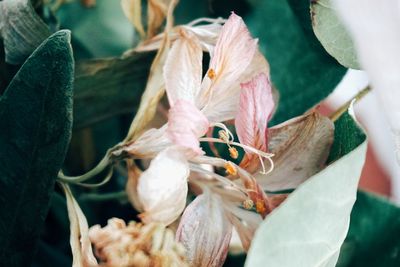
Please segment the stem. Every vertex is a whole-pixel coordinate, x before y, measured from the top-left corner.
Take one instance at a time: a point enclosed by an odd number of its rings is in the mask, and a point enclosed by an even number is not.
[[[353,97],[348,101],[345,103],[335,111],[329,115],[329,117],[332,121],[336,121],[341,115],[347,111],[351,104],[354,99],[356,103],[357,102],[360,100],[371,91],[371,87],[369,85],[360,91]]]
[[[109,153],[107,153],[104,157],[93,169],[86,173],[82,175],[78,176],[68,176],[64,175],[62,171],[59,172],[58,177],[59,180],[66,183],[71,183],[78,184],[86,181],[98,175],[102,172],[108,167],[110,167],[111,159],[110,161]]]
[[[126,201],[128,199],[127,194],[125,191],[119,191],[117,192],[104,193],[100,194],[94,193],[83,194],[80,198],[80,200],[87,201],[98,201],[100,202],[112,200]]]

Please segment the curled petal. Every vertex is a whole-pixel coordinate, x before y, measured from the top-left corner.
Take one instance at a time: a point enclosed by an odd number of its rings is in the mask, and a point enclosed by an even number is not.
[[[265,73],[261,73],[248,82],[240,84],[242,88],[240,96],[239,110],[235,120],[235,125],[240,143],[257,149],[265,152],[268,150],[267,127],[267,123],[270,118],[274,108],[271,84],[268,77]],[[252,173],[257,169],[259,162],[258,156],[246,150],[246,155],[241,165]],[[247,167],[252,167],[251,170]]]
[[[206,106],[204,107],[203,112],[211,122],[217,122],[229,120],[234,119],[237,114],[239,107],[239,102],[241,90],[240,83],[245,83],[249,81],[253,78],[255,73],[261,73],[259,72],[269,73],[269,67],[268,63],[262,54],[258,50],[254,55],[249,65],[243,73],[238,77],[237,82],[233,83],[226,87],[222,87],[220,86],[218,90],[214,90],[212,85],[212,96]],[[203,80],[203,87],[205,83]]]
[[[183,153],[173,147],[164,150],[157,155],[152,161],[148,169],[142,173],[139,179],[138,186],[138,196],[145,212],[140,215],[142,220],[146,223],[154,221],[163,223],[167,225],[173,222],[180,215],[184,208],[186,203],[186,198],[188,189],[187,180],[189,173],[189,167]]]
[[[202,83],[202,92],[199,101],[199,105],[207,110],[207,113],[215,114],[216,121],[228,120],[230,116],[234,117],[235,114],[224,114],[228,111],[231,111],[231,105],[237,106],[239,93],[238,88],[233,89],[235,83],[239,82],[241,77],[252,61],[257,50],[257,40],[252,38],[246,26],[240,17],[233,13],[232,14],[222,28],[221,32],[218,39],[212,56],[207,74]],[[229,100],[224,105],[218,104],[222,99],[221,98]],[[218,114],[221,113],[213,110],[217,107],[223,110],[223,114]],[[214,118],[209,120],[214,122]],[[223,107],[227,104],[230,104],[226,107]]]
[[[173,107],[172,106],[169,112],[168,123],[168,127],[167,132],[168,136],[172,142],[179,146],[191,149],[194,153],[199,155],[204,153],[203,152],[200,147],[200,144],[198,138],[206,134],[209,127],[209,123],[206,117],[191,103],[187,101],[183,100],[178,100]]]
[[[134,141],[132,141],[118,149],[112,152],[113,156],[120,158],[124,158],[128,156],[135,158],[148,159],[153,158],[160,152],[171,145],[171,142],[168,138],[166,133],[167,127],[165,126],[157,129],[153,128],[148,130],[141,135]]]
[[[143,209],[142,205],[138,196],[137,189],[139,178],[142,172],[141,171],[131,160],[126,160],[128,175],[128,180],[126,186],[126,192],[128,196],[128,198],[133,207],[138,211],[143,211]]]
[[[85,216],[80,208],[71,191],[68,185],[64,184],[61,184],[66,196],[68,215],[70,222],[70,243],[72,251],[73,259],[72,267],[94,267],[98,266],[97,261],[93,253],[91,243],[89,237],[89,233],[88,224]]]
[[[194,103],[201,86],[202,66],[202,49],[199,41],[192,33],[182,29],[180,32],[180,38],[175,41],[168,55],[164,68],[164,76],[167,94],[169,100],[170,106],[173,106],[177,100],[182,99]]]
[[[208,266],[222,266],[226,258],[232,233],[232,226],[227,217],[223,208],[223,204],[219,196],[211,194],[207,191],[195,199],[186,209],[181,219],[176,235],[177,240],[183,244],[186,249],[187,258],[191,266],[197,266],[201,267]]]
[[[142,22],[142,18],[141,14],[142,14],[141,10],[142,10],[141,4],[141,0],[121,0],[121,4],[122,10],[124,14],[134,26],[137,31],[140,35],[142,39],[144,38],[145,34],[144,28]]]
[[[334,132],[334,127],[333,123],[330,119],[315,112],[292,119],[269,129],[269,146],[270,152],[274,154],[273,160],[275,166],[272,172],[267,175],[256,173],[255,176],[258,182],[265,190],[274,191],[296,188],[300,184],[323,168],[329,154],[330,147],[333,142]]]
[[[167,15],[168,7],[170,4],[171,0],[149,0],[148,3],[148,23],[147,21],[148,29],[148,38],[150,38],[154,36],[155,35],[162,24],[164,20]]]
[[[217,41],[212,59],[211,59],[209,68],[215,71],[215,80],[222,79],[224,83],[231,83],[235,81],[249,65],[256,51],[258,40],[252,38],[248,30],[241,17],[237,16],[236,14],[232,13],[228,20],[224,25]]]

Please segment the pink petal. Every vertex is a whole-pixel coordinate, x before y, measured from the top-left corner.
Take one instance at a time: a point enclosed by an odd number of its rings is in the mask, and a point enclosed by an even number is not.
[[[237,107],[239,91],[235,86],[252,61],[257,49],[257,40],[252,38],[246,26],[240,17],[233,13],[232,14],[222,28],[210,61],[209,69],[202,83],[202,89],[197,102],[199,107],[204,108],[203,112],[208,117],[210,121],[214,122],[226,120],[233,118],[235,109]]]
[[[196,154],[203,154],[203,152],[200,148],[198,138],[206,134],[209,127],[209,123],[206,117],[191,103],[187,101],[183,100],[178,100],[169,112],[167,134],[171,141],[177,145],[188,148]]]
[[[181,29],[180,33],[181,35],[179,39],[175,41],[168,55],[164,68],[164,76],[167,94],[169,100],[170,106],[173,106],[178,99],[184,99],[194,103],[199,91],[201,87],[202,67],[202,49],[199,40],[190,32]]]
[[[250,146],[265,152],[268,150],[267,129],[267,123],[274,109],[274,104],[273,100],[271,84],[268,77],[265,73],[261,73],[248,82],[241,84],[241,92],[239,106],[239,110],[235,120],[235,125],[240,142],[245,145]],[[255,158],[255,161],[258,162],[258,156],[250,157],[251,153],[247,151],[247,157],[243,160],[248,161],[245,165],[249,165],[251,160]],[[252,172],[253,170],[248,170]]]
[[[139,179],[137,190],[138,195],[144,211],[140,216],[145,223],[156,221],[161,222],[167,225],[171,223],[177,219],[183,210],[186,204],[186,198],[188,189],[187,180],[189,173],[189,167],[183,153],[172,147],[164,150],[157,155],[152,161],[148,169],[142,173]]]
[[[232,226],[227,217],[223,208],[223,204],[219,196],[213,195],[209,192],[205,192],[194,200],[186,209],[182,217],[176,234],[177,240],[183,244],[186,249],[187,258],[191,266],[222,266],[228,253],[228,248],[232,233]]]
[[[234,13],[232,13],[228,20],[223,26],[215,47],[213,56],[211,59],[209,69],[213,69],[216,75],[214,80],[223,79],[222,83],[232,83],[237,80],[241,73],[247,68],[251,61],[257,48],[257,44],[258,40],[252,38],[248,30],[241,17],[238,16]]]

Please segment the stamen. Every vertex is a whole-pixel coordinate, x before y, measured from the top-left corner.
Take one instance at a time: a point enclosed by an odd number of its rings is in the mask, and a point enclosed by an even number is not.
[[[247,200],[243,201],[243,207],[248,210],[252,209],[254,205],[254,202],[250,199],[245,199]]]
[[[237,174],[237,170],[233,163],[229,161],[227,161],[224,166],[226,170],[226,173],[230,175],[236,176]]]
[[[222,123],[216,123],[212,126],[222,128],[218,133],[220,139],[225,142],[228,147],[228,148],[231,158],[236,159],[238,158],[239,154],[236,148],[231,146],[230,143],[234,141],[234,137],[231,131]]]
[[[231,145],[237,146],[242,148],[253,153],[257,154],[260,158],[262,169],[261,173],[264,174],[269,174],[274,168],[274,164],[272,158],[275,154],[267,153],[265,152],[249,146],[241,144],[241,143],[231,141],[227,142],[223,141],[225,140],[214,138],[204,137],[199,139],[200,142],[210,142],[223,143],[228,144],[229,148],[233,147]],[[267,159],[270,163],[270,167],[268,171],[265,170],[265,166],[263,161],[262,158],[263,158]],[[219,125],[214,125],[217,126]]]
[[[229,137],[228,133],[224,130],[220,130],[218,133],[220,139],[223,141],[228,143],[229,141]]]
[[[239,154],[236,148],[234,147],[229,147],[229,150],[231,158],[236,159],[237,159]],[[264,170],[265,172],[265,169]]]
[[[267,209],[265,204],[264,201],[260,200],[257,200],[256,203],[256,211],[260,214],[265,214],[265,213]]]
[[[210,68],[207,73],[207,76],[212,80],[215,78],[216,74],[214,70],[215,69]]]
[[[230,188],[242,193],[245,195],[247,195],[246,190],[243,189],[233,182],[227,178],[223,176],[219,175],[214,172],[209,171],[196,164],[192,164],[192,163],[188,166],[190,166],[190,170],[193,171],[205,174],[205,175],[209,175],[211,176],[225,185],[230,187]]]

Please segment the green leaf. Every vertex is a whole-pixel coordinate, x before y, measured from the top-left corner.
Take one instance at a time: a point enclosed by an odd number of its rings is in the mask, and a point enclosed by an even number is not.
[[[30,0],[5,0],[0,3],[0,30],[1,36],[4,41],[4,46],[6,57],[6,62],[15,65],[25,62],[24,61],[51,33],[49,28],[37,14],[31,4]]]
[[[0,175],[0,266],[28,266],[34,252],[36,244],[42,229],[57,174],[64,160],[71,133],[72,121],[72,101],[73,63],[72,53],[70,45],[70,33],[66,31],[59,31],[42,43],[27,60],[16,75],[0,100]]]
[[[77,64],[75,85],[74,108],[74,128],[81,128],[110,117],[120,114],[135,112],[140,102],[141,96],[145,88],[148,75],[151,64],[154,57],[154,53],[133,53],[121,58],[114,58],[84,61]]]
[[[357,201],[352,212],[349,233],[343,246],[342,246],[340,258],[337,266],[344,267],[352,267],[381,266],[385,267],[394,266],[399,266],[400,262],[400,238],[400,208],[382,198],[366,192],[359,191],[357,197]]]
[[[252,0],[253,10],[245,19],[254,37],[259,38],[260,47],[270,63],[272,81],[276,86],[280,94],[280,100],[277,111],[271,123],[276,124],[296,116],[301,115],[307,110],[317,104],[329,94],[339,82],[347,70],[324,51],[323,47],[318,47],[312,32],[309,11],[309,0],[288,1],[278,0]],[[306,10],[306,16],[304,16],[304,6]],[[303,16],[308,20],[302,20]]]
[[[311,2],[311,18],[314,32],[318,39],[329,54],[336,58],[339,63],[346,67],[354,69],[360,69],[357,59],[356,52],[351,37],[337,15],[333,5],[330,0],[315,0]]]
[[[348,113],[343,113],[345,114],[341,115],[335,123],[334,142],[331,148],[330,154],[328,160],[327,159],[328,164],[333,162],[339,159],[345,155],[349,153],[360,144],[361,140],[365,140],[366,136],[364,132],[360,130],[359,126],[355,123],[353,116]]]
[[[353,140],[348,140],[346,135],[337,134],[342,139],[335,142],[350,150],[342,150],[341,157],[298,187],[283,204],[267,217],[258,229],[251,245],[246,262],[246,266],[300,266],[310,267],[319,266],[335,266],[341,246],[346,236],[349,227],[350,215],[356,196],[358,182],[364,162],[367,144],[365,136],[355,135],[348,137]],[[339,125],[343,123],[356,125],[354,121],[343,120],[335,123]],[[347,127],[338,127],[338,131]]]

